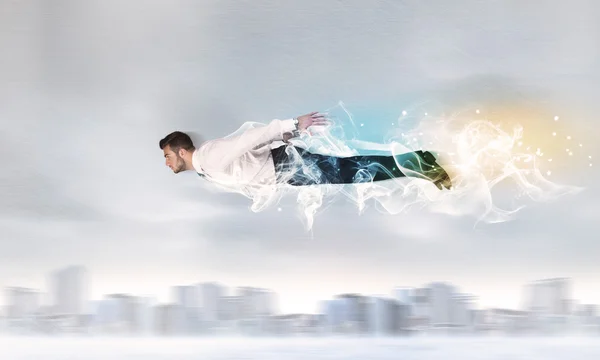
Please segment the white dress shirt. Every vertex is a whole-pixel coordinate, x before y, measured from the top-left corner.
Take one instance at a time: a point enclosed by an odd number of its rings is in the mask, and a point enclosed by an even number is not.
[[[272,186],[276,184],[276,174],[271,152],[274,142],[283,141],[283,134],[287,132],[293,132],[296,128],[294,119],[288,119],[284,120],[274,119],[270,123],[246,130],[238,134],[207,141],[201,144],[193,153],[192,164],[197,173],[204,176],[210,181],[227,190],[241,193],[253,198],[265,186]]]

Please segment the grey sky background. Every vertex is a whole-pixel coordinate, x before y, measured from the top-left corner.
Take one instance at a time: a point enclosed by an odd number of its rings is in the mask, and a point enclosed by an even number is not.
[[[480,297],[480,305],[518,307],[527,281],[554,276],[573,276],[575,296],[586,302],[600,303],[598,223],[598,166],[588,168],[588,155],[596,159],[600,84],[600,3],[591,0],[530,2],[506,1],[305,1],[301,2],[249,1],[82,1],[1,1],[0,11],[0,117],[2,164],[0,175],[0,286],[29,286],[47,290],[47,273],[59,267],[80,263],[90,268],[93,297],[114,292],[157,295],[162,300],[169,300],[169,286],[215,280],[229,286],[262,286],[278,291],[283,311],[313,311],[318,300],[346,291],[388,295],[394,286],[419,286],[434,280],[449,281]],[[194,131],[204,138],[223,137],[247,121],[270,121],[328,108],[340,101],[362,114],[374,114],[363,122],[379,126],[394,120],[404,108],[424,100],[451,112],[475,106],[485,109],[527,107],[561,117],[561,122],[585,148],[573,163],[556,164],[553,180],[587,187],[584,193],[548,204],[532,204],[513,222],[473,227],[473,220],[414,212],[399,216],[382,215],[372,208],[362,215],[346,200],[337,201],[318,215],[312,233],[305,233],[292,198],[265,213],[251,213],[249,200],[238,195],[213,193],[192,174],[174,175],[165,166],[157,141],[172,130]]]

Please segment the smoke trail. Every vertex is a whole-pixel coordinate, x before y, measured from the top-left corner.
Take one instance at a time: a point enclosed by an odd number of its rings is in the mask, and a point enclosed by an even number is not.
[[[323,113],[331,120],[331,126],[315,129],[289,141],[293,146],[286,146],[286,154],[289,160],[285,171],[281,171],[278,186],[258,186],[249,191],[239,191],[253,200],[251,210],[257,212],[275,204],[286,194],[296,194],[298,209],[307,230],[312,229],[316,214],[327,199],[334,199],[343,196],[357,206],[359,212],[363,212],[368,201],[374,201],[380,211],[390,214],[398,214],[417,208],[454,216],[470,216],[487,223],[503,222],[512,219],[519,210],[526,206],[526,199],[537,202],[548,202],[564,195],[578,193],[582,188],[554,183],[543,176],[538,166],[538,153],[530,153],[519,148],[523,133],[522,127],[516,127],[509,133],[489,121],[466,116],[442,117],[425,116],[411,131],[397,127],[388,132],[384,142],[374,143],[357,139],[357,126],[352,116],[341,103]],[[450,174],[453,189],[440,191],[435,185],[412,166],[397,162],[398,168],[408,176],[382,181],[373,181],[370,172],[362,171],[357,174],[355,183],[347,185],[332,184],[324,181],[322,171],[310,158],[302,157],[297,148],[305,149],[313,153],[343,157],[362,155],[399,155],[427,150],[437,156],[437,162]],[[281,185],[298,178],[311,185],[303,186]],[[235,135],[254,127],[256,123],[246,123]],[[502,208],[499,202],[513,204]],[[353,135],[346,136],[346,127]],[[227,188],[235,190],[235,183]],[[380,164],[369,164],[375,167]]]

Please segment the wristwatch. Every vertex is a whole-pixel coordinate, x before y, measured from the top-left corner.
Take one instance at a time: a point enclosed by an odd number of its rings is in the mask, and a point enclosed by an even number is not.
[[[294,122],[295,130],[292,131],[292,136],[294,137],[298,137],[300,135],[299,128],[299,122],[297,118],[293,118]]]

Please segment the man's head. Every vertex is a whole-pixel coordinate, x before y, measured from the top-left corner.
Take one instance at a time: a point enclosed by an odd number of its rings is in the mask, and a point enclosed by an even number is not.
[[[160,149],[162,149],[166,160],[166,164],[174,173],[178,173],[182,171],[193,169],[192,162],[192,155],[195,149],[195,148],[191,139],[187,134],[179,131],[176,131],[169,134],[159,142]]]

